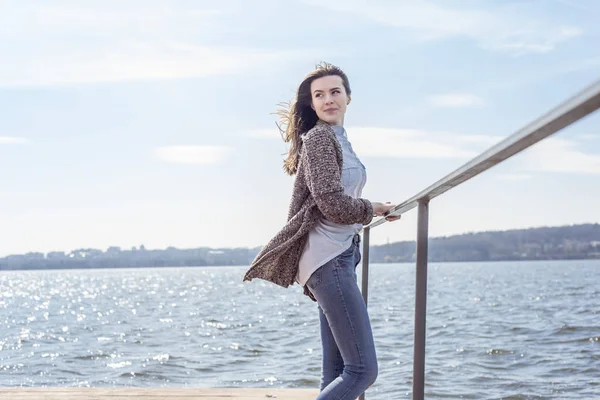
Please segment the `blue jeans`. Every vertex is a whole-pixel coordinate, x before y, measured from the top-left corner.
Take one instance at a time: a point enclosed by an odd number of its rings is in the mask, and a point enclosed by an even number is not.
[[[321,267],[312,274],[306,285],[318,302],[323,357],[322,366],[321,391],[316,400],[354,400],[376,381],[378,370],[378,366],[372,331],[366,306],[357,284],[356,268],[361,258],[359,248],[360,236],[356,235],[350,248]]]

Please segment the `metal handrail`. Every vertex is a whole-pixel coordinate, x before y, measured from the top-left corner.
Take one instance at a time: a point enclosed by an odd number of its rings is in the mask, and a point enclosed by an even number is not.
[[[409,199],[395,206],[388,214],[399,215],[416,207],[419,201],[430,200],[438,196],[522,151],[600,108],[600,79],[574,96],[531,123],[492,147],[464,165]],[[380,218],[364,228],[373,228],[386,222],[385,218]]]
[[[418,207],[416,266],[414,355],[413,362],[413,400],[424,400],[426,310],[428,245],[429,201],[440,195],[537,143],[599,109],[600,105],[600,79],[572,97],[489,149],[414,196],[392,208],[386,215],[399,215]],[[368,301],[368,283],[370,230],[386,222],[385,217],[381,217],[363,228],[362,293],[365,303]],[[364,400],[364,392],[360,398]]]

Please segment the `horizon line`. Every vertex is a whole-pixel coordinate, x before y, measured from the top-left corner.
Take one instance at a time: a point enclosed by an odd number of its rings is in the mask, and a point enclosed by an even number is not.
[[[12,256],[19,256],[31,254],[42,254],[45,256],[51,253],[60,253],[69,254],[79,250],[97,250],[105,252],[112,248],[117,248],[121,251],[152,251],[164,251],[170,248],[177,250],[193,250],[202,248],[206,248],[212,250],[224,250],[245,249],[249,250],[261,248],[266,244],[255,246],[210,247],[204,246],[180,248],[170,245],[164,248],[146,249],[142,243],[140,246],[136,246],[126,249],[121,246],[114,245],[107,247],[104,251],[98,248],[90,247],[80,248],[76,248],[69,251],[63,250],[55,250],[47,252],[35,251],[31,251],[24,253],[18,253],[8,254],[4,256],[0,256],[0,260]],[[600,222],[587,222],[585,223],[577,223],[551,226],[547,225],[543,226],[533,226],[526,228],[497,229],[491,230],[474,231],[438,236],[430,236],[428,240],[442,239],[461,236],[490,233],[505,232],[533,230],[555,228],[563,228],[590,225],[599,225]],[[415,242],[416,240],[402,240],[380,244],[374,244],[371,246],[384,246],[397,243]],[[145,250],[139,250],[143,246]]]

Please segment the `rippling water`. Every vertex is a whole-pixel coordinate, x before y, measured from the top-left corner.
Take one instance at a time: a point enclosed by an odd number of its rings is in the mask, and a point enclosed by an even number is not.
[[[318,387],[320,370],[320,347],[316,306],[294,286],[286,290],[262,281],[240,282],[246,267],[204,267],[198,268],[1,272],[0,282],[0,386],[127,386],[150,387],[179,386],[212,387]],[[600,399],[600,261],[556,262],[430,264],[427,323],[426,398],[459,399]],[[372,265],[369,306],[380,364],[380,377],[367,394],[368,399],[407,398],[411,397],[414,290],[414,266],[405,264]]]

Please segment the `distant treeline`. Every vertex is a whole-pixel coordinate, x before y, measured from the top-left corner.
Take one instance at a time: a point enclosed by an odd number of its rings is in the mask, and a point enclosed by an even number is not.
[[[431,239],[429,245],[429,260],[436,262],[479,261],[542,260],[578,259],[600,259],[600,224],[583,224],[570,226],[535,228],[516,230],[471,233]],[[79,249],[71,252],[31,253],[0,258],[0,270],[117,268],[192,266],[208,266],[249,265],[261,248],[211,248],[179,249],[172,247],[162,250],[148,250],[143,246],[125,251],[118,247],[111,247],[105,251],[94,249]],[[416,244],[413,240],[380,245],[370,246],[370,262],[383,263],[411,262],[415,260]]]
[[[497,231],[464,234],[430,239],[428,252],[429,260],[436,262],[481,261],[548,260],[573,259],[600,259],[600,224],[583,224],[569,226],[534,228],[517,230]],[[373,246],[370,251],[370,261],[382,263],[415,261],[416,244],[413,240],[377,246]]]

